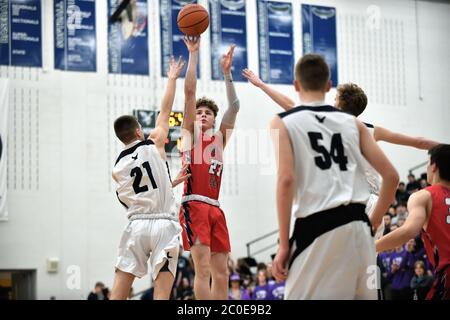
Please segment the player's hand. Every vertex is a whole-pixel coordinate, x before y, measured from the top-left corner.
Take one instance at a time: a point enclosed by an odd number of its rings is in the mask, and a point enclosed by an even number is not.
[[[242,75],[251,83],[255,86],[258,87],[260,87],[264,85],[264,83],[254,72],[247,68],[242,71]]]
[[[272,274],[278,282],[279,281],[283,281],[287,279],[288,272],[287,263],[288,265],[289,251],[290,253],[289,247],[282,247],[280,246],[272,264]]]
[[[184,164],[186,165],[183,165],[178,174],[172,182],[172,187],[175,187],[179,184],[183,182],[188,179],[191,175],[192,174],[188,173],[187,172],[189,168],[189,164]]]
[[[189,52],[191,53],[199,51],[200,45],[200,36],[189,36],[185,35],[183,38],[183,40],[186,45]]]
[[[181,55],[176,63],[175,60],[173,57],[171,57],[168,71],[167,70],[167,75],[169,79],[177,79],[180,75],[185,65],[185,61],[181,58],[183,57]]]
[[[221,63],[222,70],[224,74],[230,74],[231,72],[232,63],[234,50],[236,46],[235,44],[232,44],[229,49],[227,53],[222,56]]]

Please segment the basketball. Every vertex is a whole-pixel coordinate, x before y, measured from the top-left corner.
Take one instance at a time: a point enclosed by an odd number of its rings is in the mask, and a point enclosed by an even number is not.
[[[209,24],[209,15],[207,11],[203,6],[196,4],[188,4],[183,7],[180,11],[177,18],[177,24],[180,31],[189,36],[197,36],[201,34],[208,28]]]

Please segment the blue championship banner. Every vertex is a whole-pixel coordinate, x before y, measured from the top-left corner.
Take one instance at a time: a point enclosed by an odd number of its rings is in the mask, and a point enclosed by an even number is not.
[[[233,59],[232,74],[234,81],[247,81],[241,74],[242,69],[247,68],[247,46],[246,23],[246,13],[245,0],[209,0],[211,48],[211,76],[212,80],[218,80],[223,79],[223,76],[220,63],[222,55],[226,53],[231,44],[236,44]]]
[[[0,0],[0,65],[5,65],[31,67],[42,67],[42,37],[41,0]]]
[[[147,0],[139,0],[135,2],[132,1],[122,13],[120,21],[108,24],[108,67],[109,73],[119,74],[149,75],[148,27],[148,21]],[[112,15],[119,5],[122,0],[108,0],[108,18]]]
[[[189,57],[189,53],[183,41],[184,34],[178,29],[177,22],[177,16],[182,7],[186,5],[186,4],[197,3],[197,0],[160,0],[160,17],[161,49],[161,75],[166,78],[166,73],[169,67],[170,59],[173,55],[177,60],[180,55],[187,62]],[[200,62],[197,69],[197,77],[200,77]],[[182,74],[184,77],[185,71]]]
[[[293,80],[294,57],[293,42],[293,28],[292,5],[291,3],[258,0],[257,5],[258,21],[259,64],[259,75],[264,82],[279,84],[291,84]]]
[[[316,53],[322,55],[326,60],[330,67],[331,73],[331,78],[334,88],[338,83],[337,49],[336,36],[336,9],[332,7],[315,6],[302,4],[302,28],[303,50],[303,54],[312,53]]]
[[[55,62],[55,69],[75,71],[80,71],[95,72],[97,67],[96,58],[96,31],[95,4],[95,0],[54,0],[54,40]]]

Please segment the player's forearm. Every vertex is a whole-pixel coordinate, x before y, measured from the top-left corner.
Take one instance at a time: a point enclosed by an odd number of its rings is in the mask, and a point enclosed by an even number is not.
[[[438,142],[422,137],[417,137],[417,143],[416,148],[424,150],[428,150],[435,146],[439,144]]]
[[[182,127],[190,132],[193,132],[193,129],[195,118],[196,89],[197,77],[198,51],[190,52],[189,56],[189,60],[184,83],[185,104],[184,111],[184,116],[183,123]]]
[[[294,190],[294,180],[289,177],[279,177],[277,184],[277,204],[278,218],[280,242],[279,245],[285,247],[289,247],[289,230]]]
[[[286,111],[293,108],[295,104],[295,102],[280,92],[275,90],[265,83],[263,83],[260,87],[269,97]]]
[[[185,77],[184,88],[185,95],[186,97],[195,96],[196,92],[197,76],[198,52],[198,51],[194,51],[196,52],[190,52],[189,55],[189,59],[186,73]]]
[[[176,79],[173,79],[169,78],[161,105],[160,114],[158,115],[158,119],[156,125],[159,126],[168,126],[169,119],[170,113],[172,109],[175,95],[176,87]]]
[[[395,248],[402,245],[412,238],[416,237],[407,228],[401,227],[400,227],[375,242],[376,246],[376,250],[377,252],[381,252]]]
[[[222,122],[224,124],[229,128],[233,128],[236,120],[237,114],[240,108],[240,103],[236,93],[234,85],[231,74],[224,74],[224,78],[228,103],[228,107],[223,117]]]

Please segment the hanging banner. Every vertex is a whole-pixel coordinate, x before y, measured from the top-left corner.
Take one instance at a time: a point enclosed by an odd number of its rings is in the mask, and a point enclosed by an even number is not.
[[[246,22],[246,13],[245,0],[209,0],[210,24],[211,50],[211,76],[212,80],[222,80],[223,76],[220,63],[222,55],[226,53],[231,44],[236,44],[233,57],[232,74],[234,81],[246,81],[246,79],[241,73],[244,68],[247,68],[247,45]]]
[[[54,0],[54,31],[55,69],[74,71],[78,71],[95,72],[97,67],[96,58],[96,31],[95,4],[95,0]]]
[[[336,35],[336,9],[332,7],[305,5],[302,4],[302,28],[303,50],[303,54],[312,53],[316,53],[322,55],[326,60],[330,67],[332,84],[335,88],[338,84],[337,48]]]
[[[277,84],[292,84],[293,78],[294,59],[293,40],[293,28],[292,5],[291,3],[260,0],[257,3],[258,20],[259,66],[259,74],[261,79],[265,82]]]
[[[0,220],[7,220],[8,216],[7,207],[7,136],[8,128],[7,126],[9,102],[8,93],[9,92],[8,81],[7,79],[0,79]]]
[[[119,74],[149,75],[148,27],[148,19],[147,0],[137,0],[136,2],[132,1],[130,3],[122,13],[119,21],[112,23],[108,23],[108,66],[109,73]],[[120,0],[108,0],[108,18],[112,15],[122,1]]]
[[[160,0],[160,16],[161,62],[161,76],[166,78],[166,73],[169,67],[170,59],[173,55],[177,60],[181,55],[187,63],[189,57],[189,53],[183,40],[184,34],[177,28],[177,16],[182,7],[188,4],[197,3],[197,0]],[[200,62],[197,69],[197,77],[200,78]],[[186,67],[181,76],[184,77],[186,69]]]
[[[42,67],[42,29],[41,0],[0,0],[0,65],[4,65],[30,67]]]

